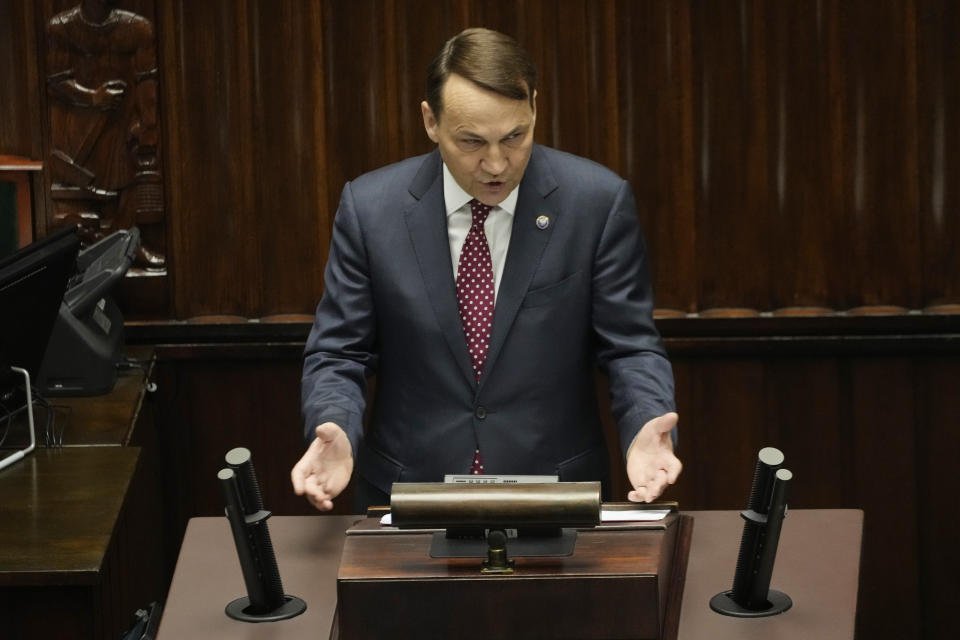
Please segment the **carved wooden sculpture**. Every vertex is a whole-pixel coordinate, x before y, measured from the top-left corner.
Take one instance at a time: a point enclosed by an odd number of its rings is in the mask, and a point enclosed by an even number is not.
[[[54,225],[81,223],[84,238],[90,243],[118,229],[140,226],[143,240],[134,266],[156,272],[166,270],[162,241],[163,200],[158,150],[157,69],[152,22],[140,15],[114,7],[112,0],[81,0],[81,4],[52,18],[47,25],[49,50],[47,87],[50,100],[52,197],[54,205]]]

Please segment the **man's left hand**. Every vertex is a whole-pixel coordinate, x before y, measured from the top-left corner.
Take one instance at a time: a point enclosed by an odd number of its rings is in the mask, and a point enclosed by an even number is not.
[[[628,500],[635,502],[650,502],[658,498],[667,486],[674,483],[682,470],[682,464],[674,454],[670,432],[678,423],[678,413],[671,412],[648,421],[638,433],[629,447],[626,457],[626,466],[627,474],[633,490],[628,493]]]

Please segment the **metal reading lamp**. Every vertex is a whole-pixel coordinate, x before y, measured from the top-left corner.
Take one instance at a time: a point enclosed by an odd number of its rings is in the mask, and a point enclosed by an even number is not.
[[[601,516],[600,482],[561,482],[556,483],[506,484],[402,483],[394,483],[391,497],[391,524],[401,529],[445,529],[433,534],[430,555],[436,558],[486,558],[481,567],[483,573],[508,574],[513,572],[513,562],[509,556],[572,556],[576,540],[576,529],[599,525]]]

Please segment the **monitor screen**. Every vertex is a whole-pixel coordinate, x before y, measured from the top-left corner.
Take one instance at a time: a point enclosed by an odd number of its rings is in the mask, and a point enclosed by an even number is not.
[[[16,411],[24,406],[25,398],[20,392],[22,380],[11,373],[10,367],[15,366],[26,370],[35,381],[49,341],[69,279],[75,270],[80,241],[75,227],[68,227],[35,242],[0,260],[0,401],[8,411]]]

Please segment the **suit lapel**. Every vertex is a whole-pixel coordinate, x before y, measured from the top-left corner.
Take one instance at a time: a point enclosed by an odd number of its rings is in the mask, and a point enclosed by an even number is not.
[[[508,252],[497,296],[491,339],[480,387],[495,367],[499,355],[548,242],[560,213],[556,199],[548,205],[545,198],[559,186],[540,148],[535,145],[523,179],[521,183]],[[543,229],[537,227],[538,216],[548,216],[550,225]]]
[[[459,314],[449,246],[440,155],[436,151],[427,156],[409,190],[416,200],[404,210],[405,219],[430,302],[448,346],[460,370],[472,384],[476,386],[476,378],[473,371]]]

